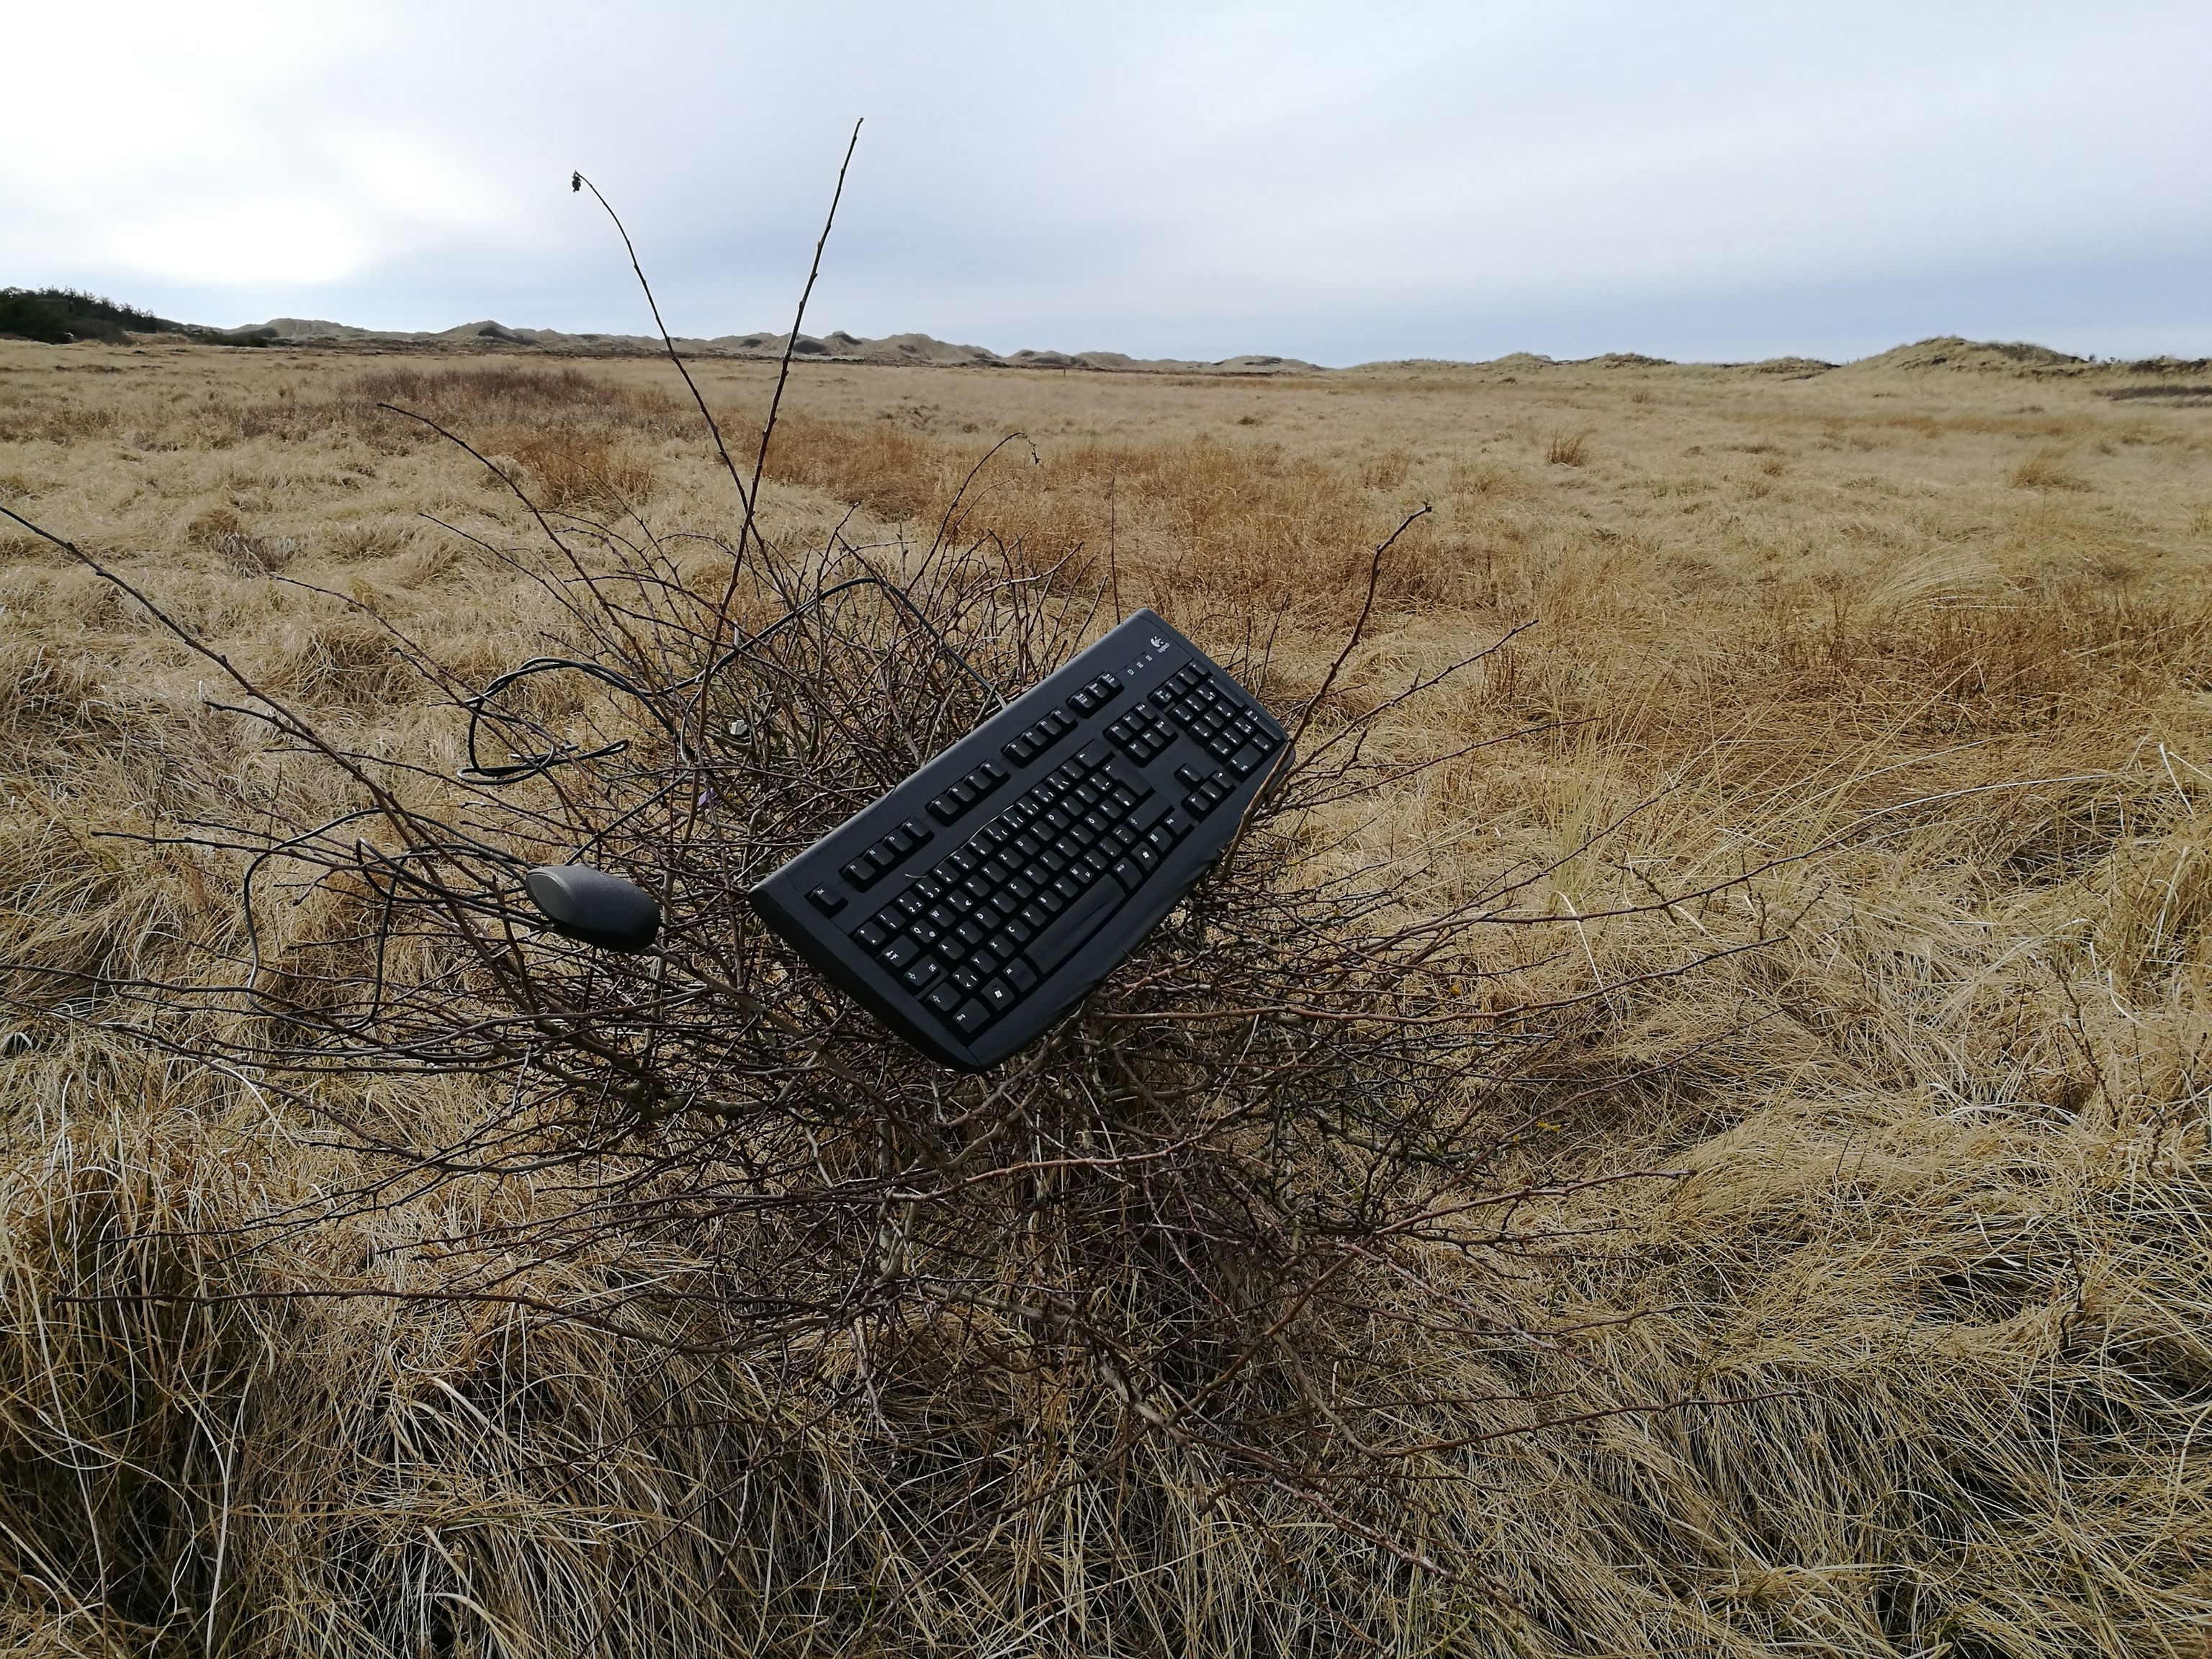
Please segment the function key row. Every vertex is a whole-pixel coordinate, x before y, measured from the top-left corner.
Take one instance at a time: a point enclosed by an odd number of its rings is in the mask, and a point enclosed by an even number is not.
[[[928,803],[928,811],[943,823],[953,823],[980,800],[1008,781],[1011,775],[1004,765],[994,760],[986,760]]]
[[[1002,753],[1017,764],[1025,766],[1078,726],[1079,721],[1062,709],[1055,708],[1002,747]]]
[[[921,846],[933,839],[933,832],[917,820],[909,818],[893,829],[841,868],[839,873],[852,888],[864,891]],[[824,914],[834,914],[843,908],[843,901],[824,888],[816,888],[808,896]]]

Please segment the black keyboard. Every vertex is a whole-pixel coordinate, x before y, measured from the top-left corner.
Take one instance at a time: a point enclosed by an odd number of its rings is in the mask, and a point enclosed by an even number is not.
[[[1144,610],[767,878],[749,896],[764,921],[894,1030],[930,1056],[964,1071],[987,1069],[1040,1036],[1115,968],[1176,902],[1230,841],[1249,805],[1289,753],[1285,730],[1218,665],[1151,611]]]

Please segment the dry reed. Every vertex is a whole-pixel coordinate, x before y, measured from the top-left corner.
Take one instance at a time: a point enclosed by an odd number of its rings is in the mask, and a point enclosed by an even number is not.
[[[942,521],[1000,408],[1038,438],[1000,455],[963,501],[963,545],[1012,576],[1099,577],[1110,493],[1121,581],[1226,649],[1267,641],[1271,696],[1311,697],[1360,599],[1361,554],[1418,494],[1435,498],[1316,717],[1347,722],[1528,616],[1543,626],[1372,727],[1368,756],[1394,768],[1536,725],[1540,733],[1406,775],[1387,799],[1311,805],[1315,877],[1418,854],[1403,915],[1446,915],[1522,868],[1547,929],[1510,929],[1443,987],[1466,1030],[1510,1033],[1516,1010],[1543,1003],[1542,1042],[1505,1069],[1492,1176],[1573,1244],[1431,1288],[1334,1337],[1341,1387],[1423,1434],[1413,1553],[1451,1557],[1456,1583],[1316,1515],[1310,1492],[1197,1468],[1100,1380],[1011,1370],[997,1386],[917,1324],[880,1370],[817,1372],[595,1337],[573,1316],[622,1293],[666,1338],[701,1329],[699,1297],[662,1295],[700,1260],[674,1219],[514,1257],[514,1301],[484,1295],[500,1230],[574,1212],[572,1169],[442,1180],[327,1208],[394,1168],[362,1140],[448,1145],[486,1121],[483,1086],[452,1075],[289,1089],[255,1067],[167,1058],[83,1024],[101,984],[168,975],[239,941],[225,856],[201,848],[159,860],[95,835],[337,800],[125,600],[34,544],[9,544],[0,923],[37,981],[4,1037],[9,1158],[0,1181],[0,1526],[9,1639],[32,1651],[654,1652],[951,1644],[1035,1652],[2190,1653],[2212,1621],[2205,1549],[2205,981],[2212,889],[2205,876],[2206,436],[2196,410],[2109,409],[2040,386],[2027,416],[2011,382],[1752,384],[1638,370],[1665,418],[1597,385],[1462,384],[1448,414],[1426,381],[1186,387],[880,372],[805,380],[771,506],[780,545],[880,541]],[[459,732],[356,605],[372,605],[473,684],[573,627],[507,560],[513,516],[424,441],[374,417],[356,363],[176,353],[106,381],[68,373],[93,349],[7,348],[0,483],[19,511],[98,528],[125,574],[351,750],[424,766],[421,803],[444,803]],[[678,416],[628,365],[576,376],[430,365],[410,372],[495,454],[574,432],[651,466],[655,517],[706,531],[716,513]],[[1522,471],[1530,421],[1595,428],[1586,465]],[[289,937],[334,939],[370,910],[340,891],[282,914]],[[1423,1328],[1439,1289],[1547,1340]],[[2022,445],[2059,446],[2081,489],[2012,476]],[[580,737],[608,708],[550,695],[531,714]],[[282,569],[252,569],[222,537],[298,544]],[[757,380],[703,377],[718,407],[758,410]],[[1567,1424],[1582,1407],[1737,1401]],[[703,577],[720,554],[670,538],[670,563]],[[1266,443],[1220,436],[1264,397]],[[1663,1164],[1684,1180],[1571,1188]]]

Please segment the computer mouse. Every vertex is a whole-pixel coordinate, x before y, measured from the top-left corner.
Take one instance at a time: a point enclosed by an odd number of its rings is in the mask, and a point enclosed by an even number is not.
[[[584,865],[535,866],[526,872],[526,885],[531,899],[562,936],[610,950],[629,952],[645,951],[655,939],[660,921],[659,906],[651,895],[630,881]]]

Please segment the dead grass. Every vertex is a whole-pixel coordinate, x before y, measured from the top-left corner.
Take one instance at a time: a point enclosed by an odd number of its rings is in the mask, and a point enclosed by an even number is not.
[[[1588,465],[1589,459],[1589,434],[1583,431],[1555,433],[1547,441],[1545,456],[1547,464],[1576,467]]]
[[[1465,1498],[1436,1541],[1511,1593],[1505,1601],[1431,1581],[1291,1514],[1242,1528],[1167,1468],[1126,1460],[1059,1395],[1009,1392],[986,1445],[915,1376],[801,1424],[762,1376],[630,1354],[510,1314],[439,1304],[436,1237],[471,1218],[403,1199],[340,1230],[276,1233],[250,1256],[215,1252],[198,1229],[270,1212],[350,1173],[268,1079],[198,1071],[31,1011],[1,1030],[0,1633],[27,1652],[663,1653],[949,1648],[1032,1652],[2057,1655],[2200,1652],[2212,1627],[2203,1413],[2212,1401],[2206,1067],[2212,946],[2212,431],[2200,409],[2116,409],[2082,389],[1979,375],[1735,379],[1701,370],[1224,383],[809,368],[770,466],[777,532],[927,536],[996,437],[1019,429],[968,489],[965,524],[1038,562],[1073,558],[1224,647],[1273,631],[1285,694],[1312,684],[1371,544],[1414,505],[1434,505],[1387,574],[1381,623],[1334,694],[1348,710],[1526,617],[1540,627],[1387,738],[1411,757],[1539,719],[1553,732],[1422,774],[1385,814],[1338,823],[1346,861],[1419,844],[1468,884],[1618,830],[1552,872],[1536,902],[1582,922],[1520,964],[1541,992],[1580,995],[1513,1156],[1522,1174],[1566,1182],[1665,1160],[1686,1179],[1557,1203],[1589,1242],[1514,1285],[1531,1315],[1637,1313],[1502,1375],[1492,1355],[1378,1346],[1370,1363],[1455,1380],[1468,1433],[1513,1431],[1438,1459]],[[559,507],[608,516],[643,505],[663,533],[727,529],[725,492],[651,364],[574,369],[0,344],[0,485],[15,509],[115,550],[133,579],[358,740],[449,770],[457,733],[414,705],[357,596],[487,676],[564,637],[496,557],[418,514],[504,544],[518,512],[387,401],[461,429]],[[208,706],[206,675],[85,574],[17,541],[0,548],[0,928],[55,1001],[95,969],[173,969],[178,944],[235,929],[226,872],[96,837],[201,810],[182,779],[228,775],[244,802],[294,776],[252,727]],[[925,1490],[955,1466],[1050,1498],[973,1558],[934,1560]],[[1498,1398],[1529,1389],[1736,1402],[1537,1429]],[[468,1085],[448,1078],[356,1103],[394,1122],[461,1121]],[[759,372],[720,364],[703,380],[734,431],[757,416]],[[1757,865],[1753,883],[1656,917],[1605,913]],[[553,1299],[592,1293],[583,1261],[530,1281]],[[438,1200],[528,1210],[526,1182]],[[1671,977],[1684,945],[1760,947]],[[389,1300],[270,1299],[268,1292],[368,1285]],[[193,1305],[131,1299],[184,1288],[252,1296]]]

